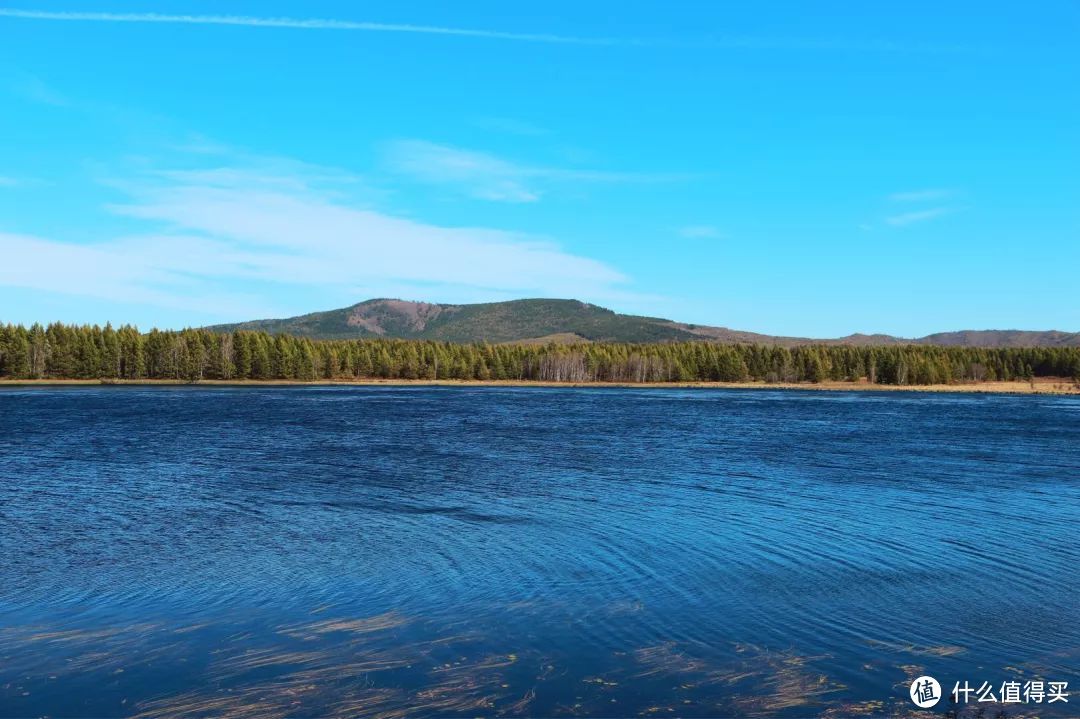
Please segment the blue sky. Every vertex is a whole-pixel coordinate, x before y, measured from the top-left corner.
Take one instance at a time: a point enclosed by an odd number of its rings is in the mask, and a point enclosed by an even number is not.
[[[1037,3],[844,2],[546,3],[142,2],[71,0],[0,4],[0,321],[134,322],[143,327],[175,327],[324,310],[379,296],[457,303],[541,296],[574,297],[623,311],[778,334],[834,337],[856,331],[915,335],[966,328],[1080,329],[1076,276],[1080,273],[1080,5],[1062,0]]]

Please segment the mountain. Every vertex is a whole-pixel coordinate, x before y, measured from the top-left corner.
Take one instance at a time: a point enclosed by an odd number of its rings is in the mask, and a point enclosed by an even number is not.
[[[661,319],[618,314],[608,309],[574,300],[532,299],[465,305],[435,304],[389,299],[373,299],[345,308],[284,319],[263,320],[211,327],[215,330],[247,329],[328,339],[384,337],[430,339],[458,342],[487,341],[492,343],[540,340],[555,336],[566,341],[602,341],[641,342],[700,339],[687,326]]]
[[[951,346],[993,347],[1056,346],[1080,346],[1080,333],[1071,333],[1054,331],[990,330],[976,331],[967,331],[936,333],[919,339],[918,343]]]
[[[702,340],[793,345],[813,343],[864,345],[909,343],[954,346],[1005,347],[1036,346],[1080,346],[1080,333],[997,330],[946,332],[913,339],[877,334],[856,334],[834,339],[819,339],[773,336],[725,328],[682,323],[660,318],[620,314],[593,304],[563,299],[529,299],[477,304],[436,304],[390,299],[373,299],[344,308],[281,319],[270,319],[212,326],[213,331],[255,330],[324,339],[349,339],[381,337],[469,342],[485,341],[493,343],[575,342],[588,341],[621,342],[646,342]]]

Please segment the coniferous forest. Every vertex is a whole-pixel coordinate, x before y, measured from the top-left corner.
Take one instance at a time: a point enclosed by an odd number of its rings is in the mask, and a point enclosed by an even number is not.
[[[1080,380],[1080,347],[983,348],[912,345],[859,346],[814,344],[792,347],[746,344],[722,344],[703,341],[639,344],[609,343],[553,344],[456,344],[436,341],[383,339],[319,340],[249,331],[220,332],[198,329],[141,332],[132,326],[0,325],[0,379],[237,380],[293,380],[304,381],[376,379],[503,380],[562,382],[783,382],[866,381],[897,386],[1056,377]]]

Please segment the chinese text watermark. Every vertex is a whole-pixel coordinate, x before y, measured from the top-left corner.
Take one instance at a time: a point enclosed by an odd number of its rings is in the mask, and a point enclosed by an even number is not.
[[[955,682],[949,697],[952,701],[959,704],[997,703],[1004,704],[1052,704],[1060,702],[1069,703],[1068,681],[1055,681],[1033,680],[1026,681],[1008,680],[996,684],[986,681],[979,682],[977,686],[966,680]],[[913,703],[920,708],[931,708],[938,704],[943,697],[941,685],[933,676],[919,676],[910,685],[910,696]]]

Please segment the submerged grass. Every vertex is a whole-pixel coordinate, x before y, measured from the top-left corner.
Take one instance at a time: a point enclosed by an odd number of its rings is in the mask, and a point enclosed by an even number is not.
[[[204,623],[176,626],[149,622],[93,629],[52,629],[38,625],[0,629],[0,658],[35,655],[35,667],[21,667],[27,680],[118,675],[150,665],[190,662],[194,675],[178,686],[198,685],[200,689],[171,691],[164,687],[156,697],[123,699],[135,719],[193,719],[210,716],[228,719],[284,719],[292,716],[361,717],[395,719],[418,715],[521,716],[540,714],[571,716],[786,715],[928,717],[906,702],[907,684],[927,669],[917,662],[891,666],[898,678],[893,699],[845,702],[836,696],[847,687],[818,668],[832,657],[774,650],[751,644],[733,644],[727,656],[718,657],[713,648],[689,642],[668,641],[613,654],[606,671],[575,676],[577,669],[525,648],[513,653],[490,651],[489,637],[471,633],[413,639],[408,631],[422,623],[394,612],[364,617],[334,616],[271,627],[272,631],[229,631],[232,626]],[[881,649],[930,657],[956,656],[961,647],[877,643]],[[955,716],[976,718],[966,708]],[[4,691],[28,692],[21,684]],[[570,696],[571,702],[556,703],[552,699]],[[1030,673],[1010,666],[1014,673]]]

